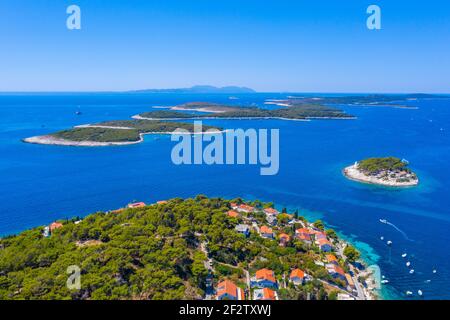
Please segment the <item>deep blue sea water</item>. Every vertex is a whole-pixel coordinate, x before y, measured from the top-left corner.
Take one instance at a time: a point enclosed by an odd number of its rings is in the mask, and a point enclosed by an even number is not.
[[[407,102],[419,109],[401,109],[381,107],[342,107],[357,116],[357,120],[327,120],[304,122],[274,120],[254,121],[209,120],[205,123],[229,128],[280,128],[280,173],[275,176],[259,176],[259,166],[174,166],[169,155],[174,144],[168,136],[146,136],[143,144],[119,147],[85,148],[22,144],[21,139],[68,128],[75,125],[115,119],[126,119],[135,114],[150,110],[152,106],[165,106],[194,101],[210,101],[262,106],[266,98],[285,98],[283,94],[261,94],[239,95],[240,100],[230,100],[223,95],[117,94],[99,94],[78,94],[0,95],[0,235],[15,233],[62,218],[85,215],[96,211],[119,208],[134,200],[150,202],[175,197],[187,197],[201,194],[230,198],[238,196],[275,202],[278,207],[298,208],[303,214],[313,219],[320,218],[358,246],[368,261],[379,265],[382,273],[390,282],[382,291],[386,298],[404,298],[407,290],[413,291],[416,299],[418,289],[423,290],[425,299],[450,299],[450,165],[450,99],[421,100]],[[342,168],[363,157],[392,155],[407,159],[421,178],[421,186],[397,190],[361,184],[345,179],[341,173]],[[401,255],[407,253],[416,272],[411,276]],[[386,219],[397,227],[380,223],[379,218]],[[394,241],[390,249],[386,244],[386,240]],[[75,116],[76,110],[81,110],[83,115]]]

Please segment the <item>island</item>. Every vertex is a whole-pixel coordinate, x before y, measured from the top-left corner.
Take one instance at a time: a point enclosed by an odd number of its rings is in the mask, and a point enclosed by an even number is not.
[[[24,142],[36,144],[58,145],[71,146],[84,146],[88,147],[101,146],[127,145],[139,143],[143,141],[143,136],[147,134],[171,134],[177,129],[184,129],[194,134],[194,124],[188,123],[136,120],[116,120],[114,121],[108,121],[95,124],[82,125],[68,130],[61,131],[47,135],[31,137],[23,140]],[[222,129],[217,127],[204,125],[202,128],[205,132],[209,130],[222,131]]]
[[[346,113],[338,108],[317,104],[303,104],[275,109],[266,109],[255,107],[250,107],[232,106],[201,102],[195,102],[176,106],[169,107],[170,111],[162,110],[145,112],[135,116],[132,118],[139,119],[145,119],[149,120],[162,119],[169,119],[173,120],[184,119],[268,119],[293,120],[324,119],[355,119],[355,117]],[[180,111],[194,111],[201,112],[196,114],[187,112],[178,112]]]
[[[331,105],[347,105],[357,107],[386,107],[408,109],[417,109],[417,107],[405,104],[405,102],[412,101],[416,101],[424,99],[448,99],[448,97],[440,95],[422,94],[405,94],[401,95],[387,94],[372,94],[370,95],[346,96],[290,96],[286,99],[272,99],[266,100],[265,104],[270,105],[275,105],[285,107],[293,107],[306,104]]]
[[[387,157],[383,158],[370,158],[357,162],[354,164],[345,168],[342,173],[348,178],[360,182],[380,185],[394,187],[400,187],[415,186],[419,184],[419,180],[416,174],[408,168],[408,162],[395,157]]]
[[[173,122],[176,120],[184,120],[231,119],[275,119],[303,121],[314,118],[319,119],[354,119],[354,117],[336,108],[320,105],[311,104],[294,107],[271,110],[252,107],[244,107],[224,105],[206,102],[193,102],[168,108],[172,110],[159,110],[147,112],[133,116],[133,120],[117,120],[77,126],[71,129],[40,136],[36,136],[23,139],[23,142],[35,144],[91,147],[102,146],[117,146],[141,143],[145,134],[171,134],[177,129],[184,129],[194,134],[194,123]],[[202,125],[203,135],[213,130],[223,132],[222,128],[212,126]],[[199,113],[191,113],[194,111]]]
[[[239,198],[229,200],[199,195],[188,199],[176,198],[167,200],[131,203],[119,209],[91,214],[83,218],[63,219],[0,239],[0,300],[7,300],[157,300],[199,300],[336,300],[375,299],[371,272],[361,264],[360,254],[353,246],[342,239],[331,229],[326,228],[322,221],[309,222],[297,211],[277,210],[273,204],[257,200],[249,201]]]

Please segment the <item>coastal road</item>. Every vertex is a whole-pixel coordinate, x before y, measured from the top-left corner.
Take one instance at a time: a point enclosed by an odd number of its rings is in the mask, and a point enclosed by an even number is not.
[[[356,291],[357,291],[357,297],[356,295],[357,300],[368,300],[368,298],[365,293],[359,281],[355,275],[356,275],[355,268],[350,264],[349,264],[351,272],[352,272],[353,276],[351,276],[352,279],[354,283]],[[336,246],[338,253],[338,255],[342,257],[345,261],[347,259],[343,252],[344,251],[344,247],[340,245],[338,245]]]

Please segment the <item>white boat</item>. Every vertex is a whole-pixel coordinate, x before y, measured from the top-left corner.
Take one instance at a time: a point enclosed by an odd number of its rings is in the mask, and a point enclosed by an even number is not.
[[[408,261],[407,263],[406,263],[407,268],[408,267],[412,264]]]
[[[421,296],[423,295],[423,292],[420,290],[418,290],[418,295]]]
[[[406,291],[406,295],[411,296],[409,295],[413,295],[413,292],[409,291]]]
[[[409,273],[412,274],[415,272],[414,268],[413,270],[412,268]]]
[[[392,245],[393,242],[389,240],[388,242],[387,240],[387,244],[388,246]]]
[[[383,241],[384,239],[383,235],[382,237],[381,235],[380,240]]]
[[[425,283],[430,283],[432,281],[430,280],[426,280]]]
[[[381,282],[382,284],[386,284],[389,283],[389,280],[382,280]]]
[[[434,269],[433,272],[433,274],[436,274],[437,272],[438,271]]]
[[[403,253],[402,256],[404,258],[408,257],[407,256],[407,253]]]
[[[385,219],[379,219],[380,222],[386,224],[387,224],[387,220]]]

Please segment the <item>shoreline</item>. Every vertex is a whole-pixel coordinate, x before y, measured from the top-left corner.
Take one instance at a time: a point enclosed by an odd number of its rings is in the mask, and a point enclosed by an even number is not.
[[[132,115],[132,119],[140,120],[159,121],[169,121],[192,120],[272,120],[295,121],[302,121],[307,122],[313,120],[356,120],[358,117],[309,117],[297,119],[286,118],[280,117],[201,117],[179,118],[153,118],[143,117],[138,114],[133,116]]]
[[[418,179],[412,182],[405,182],[387,181],[379,179],[375,177],[368,176],[358,170],[356,165],[352,165],[347,167],[342,170],[343,175],[348,179],[354,181],[367,184],[379,185],[381,186],[398,188],[401,187],[413,187],[418,185],[419,181]]]

